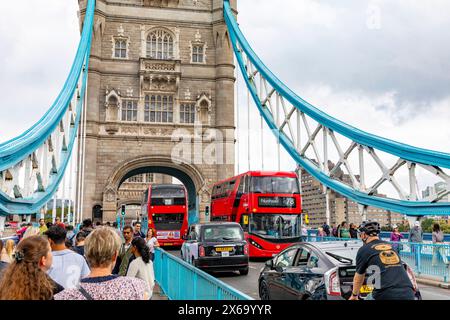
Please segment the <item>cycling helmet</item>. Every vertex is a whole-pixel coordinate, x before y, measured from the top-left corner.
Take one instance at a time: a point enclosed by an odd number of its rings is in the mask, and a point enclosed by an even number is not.
[[[359,226],[358,230],[359,232],[363,232],[370,236],[374,236],[378,235],[381,231],[381,228],[379,223],[375,221],[365,221]]]

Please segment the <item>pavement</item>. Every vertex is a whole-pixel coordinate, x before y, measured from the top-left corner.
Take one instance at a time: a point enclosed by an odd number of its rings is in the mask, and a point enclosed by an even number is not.
[[[168,297],[164,295],[164,294],[161,289],[157,283],[155,283],[154,289],[153,291],[152,300],[168,300]]]

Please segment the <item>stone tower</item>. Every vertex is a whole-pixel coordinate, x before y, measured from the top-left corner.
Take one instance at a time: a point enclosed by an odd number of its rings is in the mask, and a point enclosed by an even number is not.
[[[102,221],[115,221],[118,204],[118,191],[123,182],[135,175],[149,173],[172,175],[183,183],[189,192],[190,221],[205,221],[205,207],[209,205],[211,188],[215,182],[234,175],[234,62],[232,49],[223,15],[223,0],[97,0],[87,91],[86,154],[82,213],[84,218],[92,217],[94,207],[97,212],[101,206]],[[80,0],[80,22],[84,20],[86,0]],[[232,1],[233,9],[237,1]]]

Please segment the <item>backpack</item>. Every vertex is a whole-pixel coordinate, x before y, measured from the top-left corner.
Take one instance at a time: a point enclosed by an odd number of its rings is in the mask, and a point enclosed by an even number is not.
[[[333,228],[332,233],[332,234],[334,237],[338,237],[338,229],[337,228]]]

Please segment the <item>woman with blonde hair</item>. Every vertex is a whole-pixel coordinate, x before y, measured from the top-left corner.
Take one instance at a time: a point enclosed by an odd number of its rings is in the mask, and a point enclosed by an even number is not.
[[[8,240],[7,240],[3,249],[1,253],[0,260],[7,263],[12,263],[13,261],[15,250],[15,244],[14,240],[10,239]]]
[[[93,230],[85,240],[84,253],[86,259],[90,267],[90,274],[85,278],[80,281],[80,288],[67,289],[55,296],[55,300],[150,300],[150,295],[148,287],[145,281],[140,279],[113,275],[112,272],[116,262],[122,242],[120,238],[112,228],[104,227],[100,227]]]
[[[5,270],[0,282],[0,300],[51,300],[56,292],[61,291],[62,287],[55,283],[46,273],[50,268],[52,264],[52,254],[50,245],[46,238],[42,236],[32,236],[21,241],[16,248],[15,258],[12,264]]]

